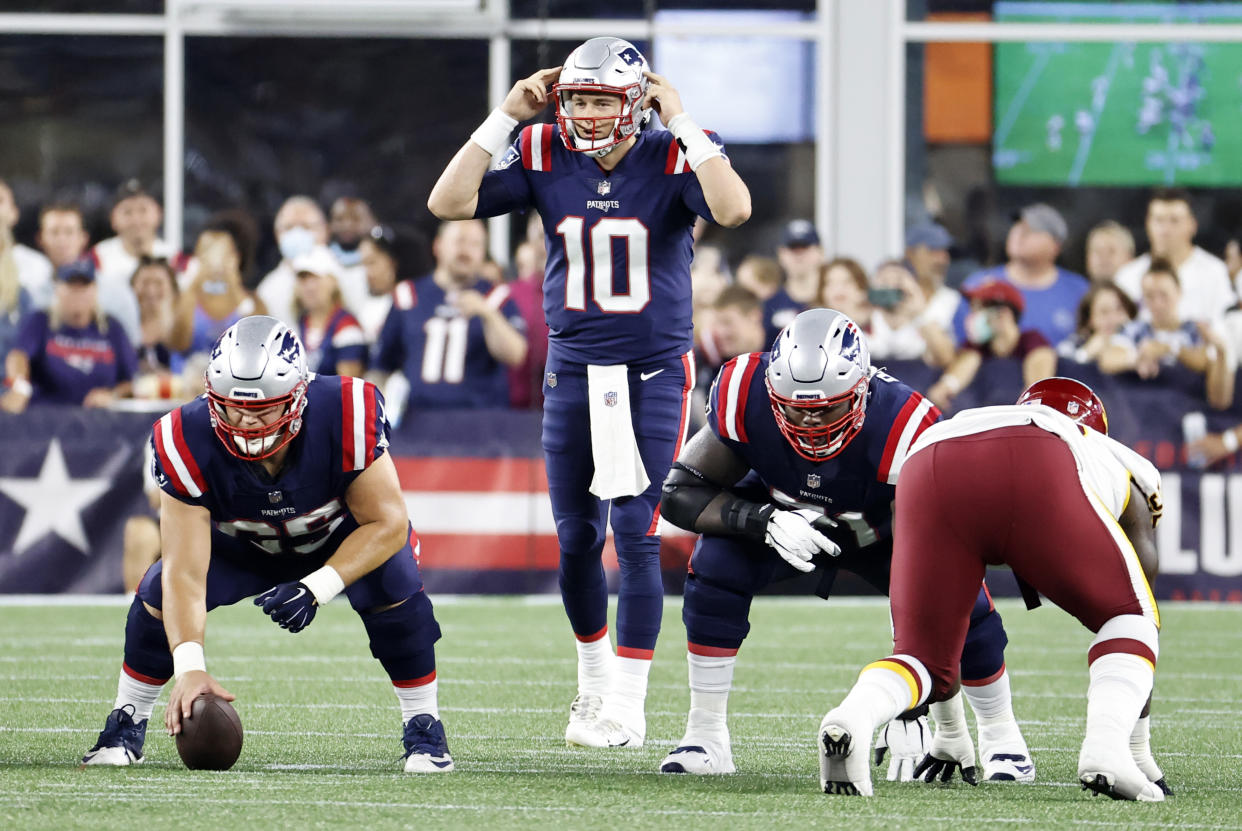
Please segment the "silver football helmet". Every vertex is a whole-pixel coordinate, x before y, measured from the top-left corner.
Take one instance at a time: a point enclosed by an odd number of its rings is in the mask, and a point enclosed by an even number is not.
[[[618,144],[636,134],[650,117],[651,109],[641,107],[650,83],[643,72],[650,68],[640,51],[627,41],[613,37],[597,37],[587,41],[570,53],[552,90],[556,100],[558,123],[562,140],[568,149],[598,158],[608,154]],[[572,108],[573,93],[608,94],[619,96],[621,100],[620,115],[603,118],[574,116]],[[603,137],[595,138],[596,122],[613,122],[612,129]],[[585,125],[587,134],[585,138],[574,127],[578,124]]]
[[[813,461],[822,461],[838,455],[861,429],[864,421],[870,380],[874,372],[865,338],[855,323],[841,312],[820,308],[801,312],[778,336],[773,345],[765,379],[771,405],[778,427],[799,455]]]
[[[222,334],[214,346],[206,372],[206,384],[211,422],[217,435],[233,455],[250,460],[268,458],[289,443],[301,429],[309,374],[303,347],[296,334],[280,321],[269,316],[250,316],[241,319]],[[277,417],[257,412],[282,407]],[[247,415],[246,410],[259,416]],[[248,420],[252,426],[243,426]]]

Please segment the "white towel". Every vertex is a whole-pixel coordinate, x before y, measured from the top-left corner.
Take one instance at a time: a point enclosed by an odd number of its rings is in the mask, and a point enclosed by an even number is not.
[[[635,496],[644,492],[650,484],[636,441],[632,424],[627,365],[621,364],[606,366],[588,365],[588,390],[592,451],[595,471],[589,490],[601,499]]]

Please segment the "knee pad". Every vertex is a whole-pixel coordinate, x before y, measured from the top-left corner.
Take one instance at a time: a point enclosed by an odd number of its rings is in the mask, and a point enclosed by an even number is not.
[[[163,623],[148,612],[141,597],[135,597],[128,614],[125,631],[124,664],[133,672],[146,677],[155,683],[162,683],[173,675],[173,660]]]
[[[371,653],[381,664],[394,681],[423,677],[435,669],[434,645],[441,635],[440,627],[434,616],[432,605],[425,592],[420,591],[398,606],[378,613],[365,613],[359,614],[369,637]]]
[[[706,646],[728,649],[739,649],[749,631],[748,613],[753,595],[719,584],[692,572],[686,580],[683,599],[683,618],[689,642]]]
[[[1000,673],[1004,666],[1004,650],[1007,645],[1007,637],[1001,617],[992,605],[986,594],[981,591],[971,615],[970,624],[963,646],[960,669],[963,682],[991,679]]]

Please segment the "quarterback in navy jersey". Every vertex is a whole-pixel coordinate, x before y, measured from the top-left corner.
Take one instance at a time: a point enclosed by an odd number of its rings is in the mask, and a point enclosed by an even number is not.
[[[164,719],[169,734],[177,734],[196,697],[209,692],[232,701],[234,697],[205,671],[205,612],[249,597],[281,627],[296,633],[312,623],[318,607],[343,592],[364,623],[373,653],[390,676],[402,710],[406,772],[439,772],[453,769],[438,711],[434,645],[441,634],[419,573],[417,547],[394,466],[388,454],[388,428],[382,396],[372,384],[352,377],[317,376],[307,371],[304,349],[294,333],[274,318],[252,315],[231,326],[215,344],[206,373],[207,393],[158,419],[153,430],[153,474],[161,489],[162,557],[144,575],[128,615],[123,664],[116,701],[96,744],[84,757],[83,764],[124,766],[141,762],[148,719],[164,683],[175,677]]]
[[[543,445],[559,544],[561,593],[578,649],[578,694],[571,705],[566,742],[593,747],[640,747],[644,740],[647,679],[663,611],[658,528],[659,488],[684,439],[693,380],[690,265],[696,216],[733,228],[750,217],[750,194],[716,138],[693,124],[670,82],[651,72],[641,52],[623,39],[591,38],[572,52],[562,67],[542,70],[517,83],[450,162],[429,196],[428,207],[442,219],[494,216],[534,208],[542,216],[548,254],[543,287],[549,346],[544,388]],[[615,656],[608,638],[608,593],[601,559],[607,520],[612,526],[620,569]],[[526,126],[510,147],[510,136],[519,121],[535,118],[552,101],[557,123]],[[668,130],[643,130],[655,112]]]
[[[801,312],[778,337],[770,353],[743,354],[722,366],[709,395],[708,423],[687,445],[664,484],[663,513],[671,523],[702,534],[695,547],[684,592],[683,615],[688,637],[691,705],[686,732],[678,747],[661,762],[661,772],[706,774],[734,772],[725,708],[736,656],[749,630],[748,614],[752,597],[772,582],[819,569],[818,595],[827,598],[838,569],[848,569],[887,595],[892,547],[892,509],[898,476],[913,442],[941,416],[930,401],[898,380],[872,367],[865,339],[851,319],[832,309]],[[1010,707],[1009,682],[1004,666],[1005,631],[984,587],[976,599],[961,667],[979,721],[986,777],[1034,780],[1034,768]],[[892,752],[889,779],[910,779],[928,744],[925,710],[910,712],[885,728],[884,743]]]

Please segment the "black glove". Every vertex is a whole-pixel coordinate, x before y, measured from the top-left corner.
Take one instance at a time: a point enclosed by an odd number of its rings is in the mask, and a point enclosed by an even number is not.
[[[311,623],[316,613],[318,606],[315,596],[303,582],[295,581],[280,584],[257,596],[253,602],[282,627],[293,633],[299,632]]]

